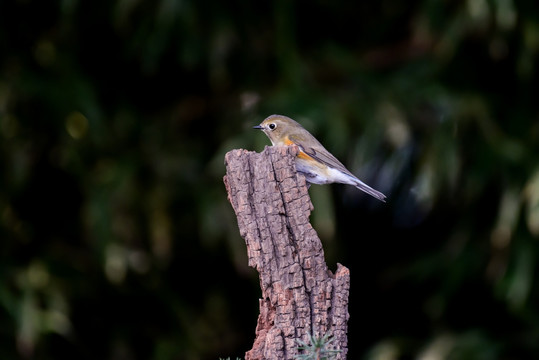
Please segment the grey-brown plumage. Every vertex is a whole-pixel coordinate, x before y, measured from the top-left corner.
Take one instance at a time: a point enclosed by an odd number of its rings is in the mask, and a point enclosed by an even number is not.
[[[385,195],[364,183],[355,176],[336,158],[312,135],[298,123],[292,119],[288,117],[280,115],[272,115],[267,118],[259,125],[254,127],[263,131],[269,138],[273,145],[282,145],[286,146],[294,144],[298,146],[300,150],[296,160],[296,166],[297,170],[305,175],[307,182],[317,184],[340,183],[352,185],[364,192],[380,200],[385,202]]]

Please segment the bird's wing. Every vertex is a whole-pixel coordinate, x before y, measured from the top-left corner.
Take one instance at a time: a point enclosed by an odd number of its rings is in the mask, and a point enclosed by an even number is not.
[[[322,163],[331,168],[336,169],[354,178],[356,178],[339,160],[328,151],[313,137],[310,142],[314,144],[311,146],[305,146],[303,141],[299,137],[294,135],[290,135],[289,139],[295,144],[306,154],[316,160]]]

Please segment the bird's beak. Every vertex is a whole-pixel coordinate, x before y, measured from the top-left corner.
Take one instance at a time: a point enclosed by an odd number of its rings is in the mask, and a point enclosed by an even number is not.
[[[253,129],[257,129],[262,130],[263,128],[263,126],[259,125],[255,126],[253,126]]]

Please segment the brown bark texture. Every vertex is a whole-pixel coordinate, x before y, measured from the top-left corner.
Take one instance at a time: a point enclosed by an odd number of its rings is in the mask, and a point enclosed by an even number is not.
[[[302,352],[298,339],[309,344],[309,333],[319,338],[329,333],[333,340],[328,348],[341,350],[334,358],[345,359],[347,352],[347,338],[348,302],[350,276],[348,268],[338,264],[335,274],[328,270],[324,257],[323,246],[309,220],[309,216],[313,208],[304,176],[296,172],[295,159],[299,149],[295,146],[282,147],[267,147],[260,153],[238,150],[229,151],[225,157],[226,173],[224,180],[228,195],[237,217],[240,233],[247,245],[249,265],[258,271],[262,293],[259,303],[260,311],[253,348],[246,353],[245,360],[264,359],[292,359]]]

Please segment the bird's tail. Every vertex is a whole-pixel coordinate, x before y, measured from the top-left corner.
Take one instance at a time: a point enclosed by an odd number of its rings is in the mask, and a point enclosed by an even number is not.
[[[358,179],[355,185],[355,186],[362,191],[366,193],[383,202],[385,202],[386,196],[382,193],[372,188],[359,180]]]

